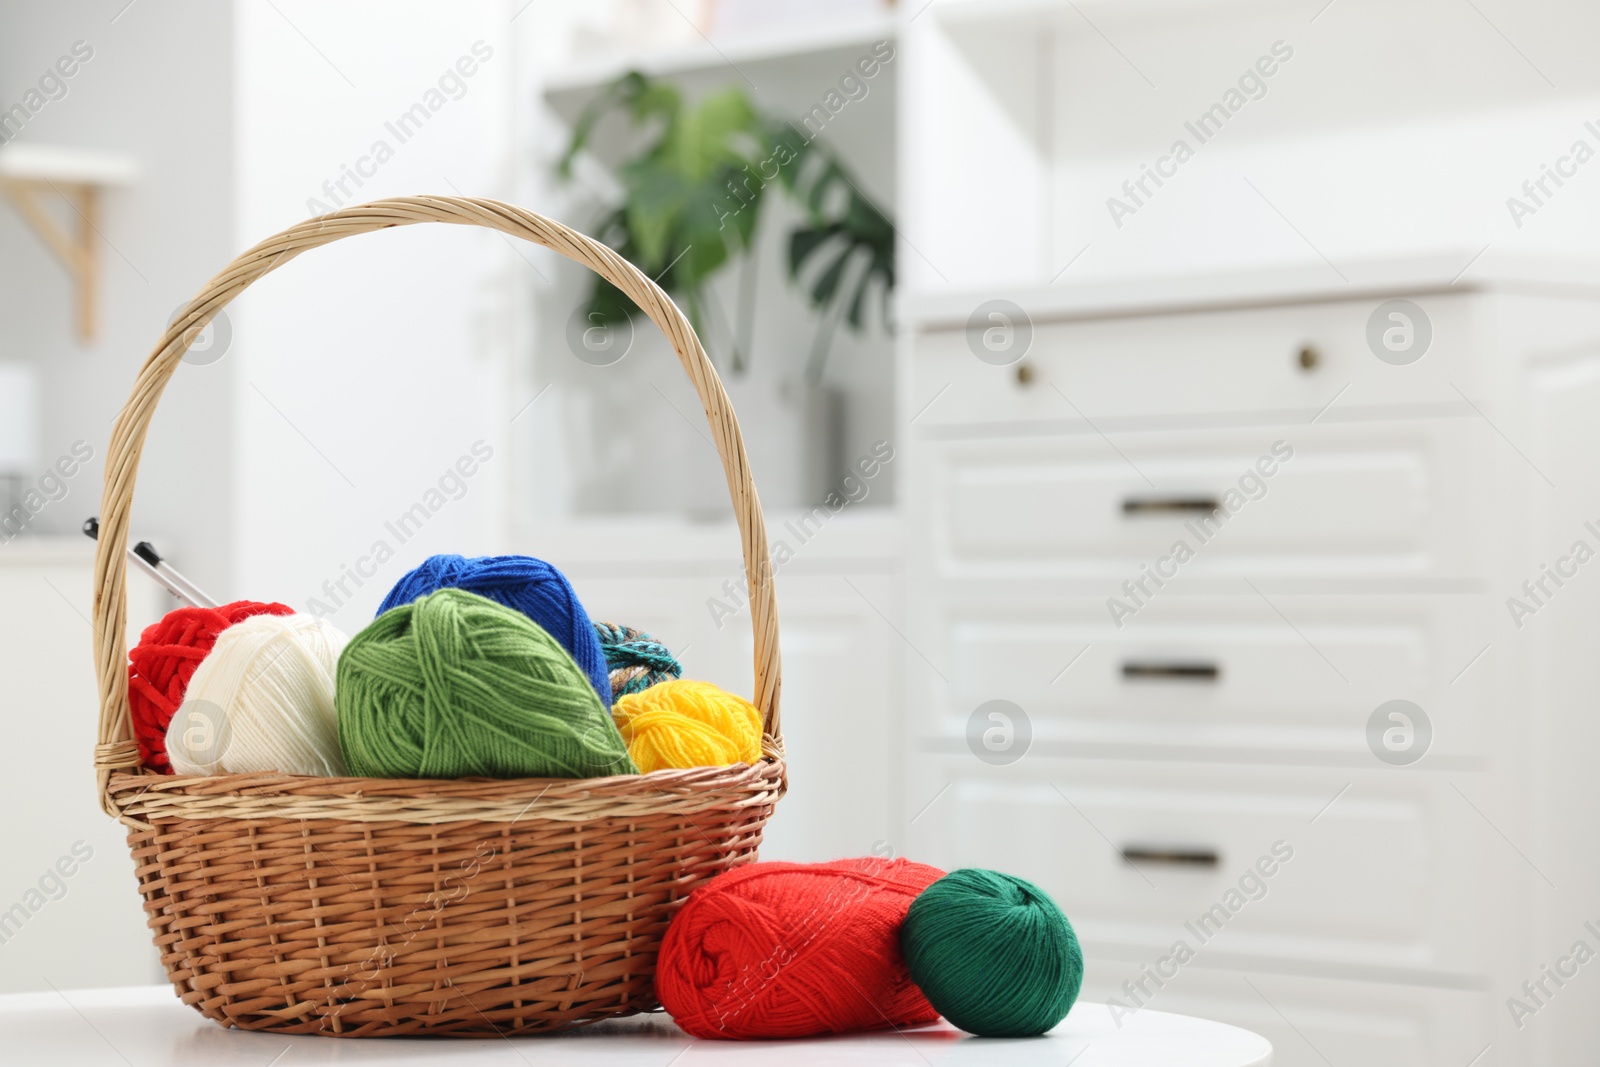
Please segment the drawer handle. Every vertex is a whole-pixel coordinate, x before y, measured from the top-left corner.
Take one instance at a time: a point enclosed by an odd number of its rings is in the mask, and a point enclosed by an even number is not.
[[[1126,680],[1196,681],[1213,682],[1218,680],[1221,672],[1219,665],[1212,662],[1140,661],[1127,661],[1122,664],[1122,676]]]
[[[1200,514],[1209,515],[1221,508],[1221,501],[1214,497],[1131,497],[1123,500],[1122,509],[1125,516],[1156,516],[1178,514]]]
[[[1177,866],[1215,868],[1220,864],[1219,850],[1203,847],[1125,845],[1120,850],[1123,861],[1131,865],[1142,863],[1156,863]]]

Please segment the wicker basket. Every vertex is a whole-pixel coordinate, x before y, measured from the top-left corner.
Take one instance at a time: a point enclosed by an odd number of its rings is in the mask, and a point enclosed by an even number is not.
[[[653,282],[609,248],[550,220],[504,203],[453,196],[378,200],[301,223],[243,253],[202,290],[170,325],[141,370],[109,443],[95,577],[95,655],[101,701],[96,766],[103,808],[125,824],[155,945],[180,998],[222,1025],[279,1032],[340,1035],[499,1034],[554,1030],[655,1008],[654,965],[664,929],[677,904],[705,878],[755,858],[766,821],[786,786],[779,722],[778,626],[764,523],[737,422],[718,378],[685,316]],[[157,400],[201,327],[248,285],[309,249],[355,234],[425,221],[481,226],[546,246],[592,269],[624,291],[664,331],[697,390],[724,466],[742,539],[754,634],[755,702],[764,716],[763,759],[757,764],[588,780],[405,780],[312,778],[278,775],[165,776],[144,772],[129,724],[124,558],[138,461]]]

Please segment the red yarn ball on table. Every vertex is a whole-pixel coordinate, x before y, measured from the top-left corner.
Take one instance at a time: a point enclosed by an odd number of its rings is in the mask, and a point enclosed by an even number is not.
[[[940,1017],[911,980],[899,946],[899,930],[913,899],[946,872],[902,859],[861,858],[814,864],[771,862],[743,866],[724,873],[693,892],[670,923],[657,960],[656,995],[684,1031],[700,1038],[792,1038],[931,1023]]]
[[[129,654],[129,699],[133,729],[144,767],[166,775],[173,772],[165,748],[165,734],[196,669],[212,648],[221,632],[230,626],[255,615],[291,615],[295,610],[283,604],[237,601],[217,608],[183,607],[174,610],[143,631],[140,642]]]

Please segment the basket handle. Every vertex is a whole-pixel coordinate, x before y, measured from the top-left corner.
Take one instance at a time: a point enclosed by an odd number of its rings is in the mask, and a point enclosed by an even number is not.
[[[754,635],[755,699],[763,718],[766,752],[781,753],[779,702],[781,674],[777,613],[765,525],[737,419],[722,385],[689,321],[668,296],[646,275],[606,245],[533,212],[489,199],[427,196],[387,199],[347,208],[297,224],[241,254],[199,292],[172,321],[139,372],[131,396],[115,422],[108,449],[95,564],[94,651],[101,703],[95,761],[102,806],[115,817],[107,789],[111,773],[137,769],[142,765],[131,728],[126,649],[126,549],[133,489],[148,427],[163,390],[202,327],[249,285],[307,250],[353,235],[426,221],[481,226],[545,246],[593,270],[628,295],[667,336],[696,389],[721,458],[741,536]]]

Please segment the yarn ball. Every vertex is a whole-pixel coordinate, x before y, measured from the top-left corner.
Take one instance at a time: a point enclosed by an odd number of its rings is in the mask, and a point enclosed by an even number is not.
[[[285,604],[241,600],[214,608],[178,607],[144,630],[138,644],[129,654],[129,700],[133,729],[143,765],[149,770],[166,774],[173,773],[165,745],[167,729],[197,668],[214,646],[219,634],[230,626],[254,615],[293,615],[293,609]]]
[[[653,637],[640,631],[608,622],[595,622],[594,628],[608,667],[610,687],[614,698],[642,691],[660,682],[681,677],[682,666],[668,649]]]
[[[1063,912],[1043,890],[1024,879],[989,870],[965,868],[954,871],[930,886],[911,905],[899,937],[912,978],[939,1012],[958,1028],[986,1037],[1034,1036],[1045,1033],[1065,1018],[1078,996],[1083,977],[1083,957],[1075,932]]]
[[[385,612],[352,639],[337,664],[338,741],[351,772],[359,776],[416,778],[495,777],[587,777],[638,773],[614,724],[587,677],[558,640],[520,612],[460,588],[444,588]]]
[[[325,620],[300,613],[285,616],[257,615],[225,629],[191,679],[184,700],[169,725],[165,744],[175,774],[266,773],[342,777],[346,772],[337,741],[334,689],[335,667],[348,638]]]
[[[587,676],[604,706],[609,707],[612,702],[607,663],[592,623],[567,578],[552,565],[532,557],[516,555],[469,558],[446,554],[432,556],[399,580],[380,605],[379,615],[441,588],[460,588],[521,612],[556,639]]]
[[[643,774],[662,769],[753,764],[760,760],[762,728],[760,712],[748,701],[707,682],[671,679],[641,692],[621,696],[612,707],[612,715],[632,758]]]
[[[812,864],[772,862],[750,864],[722,873],[693,892],[669,924],[660,950],[655,981],[658,998],[685,1032],[700,1038],[794,1038],[931,1023],[939,1016],[912,981],[900,951],[899,928],[915,897],[944,874],[938,869],[900,859],[862,858]]]

